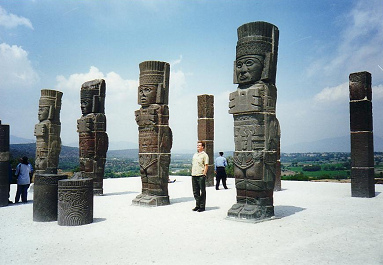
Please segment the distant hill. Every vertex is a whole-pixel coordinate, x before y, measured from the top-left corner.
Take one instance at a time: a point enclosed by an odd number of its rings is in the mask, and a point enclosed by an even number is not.
[[[35,139],[28,139],[24,138],[11,135],[10,136],[10,144],[20,144],[35,143]]]
[[[351,150],[350,135],[346,136],[332,138],[328,138],[310,142],[303,142],[291,145],[285,146],[281,145],[281,152],[286,153],[296,153],[319,152],[350,152]],[[374,135],[374,152],[383,152],[383,138],[378,136]]]

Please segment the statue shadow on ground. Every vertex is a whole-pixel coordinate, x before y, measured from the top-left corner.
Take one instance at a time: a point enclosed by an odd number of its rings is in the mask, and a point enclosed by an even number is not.
[[[304,210],[306,210],[306,208],[297,207],[293,206],[287,206],[282,205],[278,206],[274,206],[275,217],[280,218],[288,217],[289,216]]]
[[[182,197],[180,198],[174,198],[170,199],[170,204],[173,204],[187,202],[196,200],[193,198],[195,197]]]
[[[93,223],[97,223],[102,222],[108,220],[105,218],[93,218]]]
[[[112,196],[121,195],[132,194],[137,193],[139,192],[124,191],[120,192],[116,192],[106,193],[101,196]]]

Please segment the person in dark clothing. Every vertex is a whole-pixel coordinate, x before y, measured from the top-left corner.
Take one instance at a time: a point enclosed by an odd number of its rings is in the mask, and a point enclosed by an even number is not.
[[[228,189],[226,183],[227,176],[226,173],[225,168],[227,165],[227,161],[225,157],[222,155],[224,154],[223,152],[219,152],[219,154],[220,156],[216,158],[215,163],[216,184],[216,190],[220,190],[219,189],[220,180],[222,180],[222,183],[225,189]]]

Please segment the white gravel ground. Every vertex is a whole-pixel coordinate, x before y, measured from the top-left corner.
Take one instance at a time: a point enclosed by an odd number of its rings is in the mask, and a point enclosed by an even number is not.
[[[207,207],[205,212],[200,213],[191,211],[195,204],[192,193],[190,177],[174,177],[178,180],[168,186],[172,205],[152,208],[132,206],[131,201],[141,191],[141,178],[110,179],[104,180],[104,195],[94,197],[94,223],[88,225],[73,227],[58,226],[56,222],[33,222],[33,192],[29,192],[30,203],[18,204],[0,208],[0,264],[164,264],[310,264],[383,264],[383,193],[383,185],[376,185],[376,198],[351,198],[350,183],[329,183],[282,181],[283,190],[274,194],[276,219],[258,224],[226,220],[227,211],[235,202],[235,188],[233,179],[228,180],[229,189],[216,191],[213,186],[207,189]],[[13,200],[16,186],[12,185],[11,199]]]

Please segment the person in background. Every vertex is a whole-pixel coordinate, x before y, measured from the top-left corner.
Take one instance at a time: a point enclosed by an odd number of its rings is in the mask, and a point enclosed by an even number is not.
[[[18,203],[21,195],[22,202],[25,203],[27,202],[27,192],[30,185],[30,179],[31,167],[26,156],[25,156],[21,159],[21,163],[17,165],[15,174],[17,177],[17,189],[15,199],[15,203]]]
[[[215,163],[216,184],[216,190],[220,190],[219,189],[220,180],[222,179],[222,183],[225,189],[228,189],[226,183],[227,176],[226,173],[225,168],[227,165],[227,161],[225,157],[222,155],[224,154],[223,152],[219,152],[219,154],[220,156],[216,158]]]
[[[191,210],[201,212],[205,211],[206,197],[206,176],[209,162],[209,158],[205,151],[204,152],[205,147],[205,143],[201,141],[198,141],[197,146],[197,153],[193,154],[192,165],[192,173],[191,171],[192,179],[192,185],[194,197],[196,201],[196,207]]]

